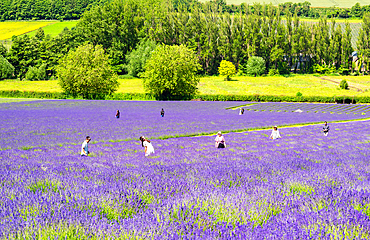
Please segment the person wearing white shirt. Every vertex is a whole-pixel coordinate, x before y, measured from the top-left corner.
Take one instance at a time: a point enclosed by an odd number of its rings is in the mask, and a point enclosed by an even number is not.
[[[82,145],[81,150],[81,156],[88,156],[89,153],[88,148],[88,143],[89,143],[91,139],[88,135]]]
[[[150,140],[144,138],[146,137],[142,136],[141,135],[140,140],[142,144],[142,147],[146,148],[145,149],[145,156],[149,156],[151,154],[155,153],[154,148],[151,143]]]
[[[281,138],[279,131],[277,128],[277,126],[274,126],[274,127],[270,136],[271,139],[276,139]]]
[[[215,147],[218,148],[225,148],[226,146],[225,139],[220,130],[217,134],[217,135],[215,139]]]

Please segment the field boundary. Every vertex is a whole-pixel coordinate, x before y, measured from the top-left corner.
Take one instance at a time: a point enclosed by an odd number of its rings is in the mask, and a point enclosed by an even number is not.
[[[263,95],[236,95],[230,94],[226,95],[222,94],[199,94],[192,97],[192,99],[199,99],[203,101],[237,101],[260,102],[301,102],[324,103],[370,103],[370,97],[362,96],[358,97],[358,96],[349,97],[351,96],[335,96],[331,97],[319,96],[285,96]],[[73,99],[72,97],[61,92],[46,92],[30,91],[8,90],[0,90],[0,97],[5,98],[28,98],[51,99]],[[157,100],[151,94],[145,93],[115,93],[112,95],[100,100]],[[192,100],[190,99],[176,99],[179,100]],[[77,99],[83,99],[81,98],[74,98]]]

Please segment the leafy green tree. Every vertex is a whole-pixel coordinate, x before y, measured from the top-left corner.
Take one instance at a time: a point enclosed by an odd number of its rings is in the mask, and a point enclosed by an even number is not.
[[[25,79],[28,80],[32,81],[39,80],[46,80],[46,64],[43,64],[39,67],[30,67],[25,75]]]
[[[367,66],[367,70],[369,70],[370,56],[370,13],[366,13],[365,15],[364,13],[362,27],[360,30],[357,45],[362,57],[360,57],[360,60]]]
[[[75,50],[78,46],[84,44],[85,40],[79,28],[75,28],[71,30],[65,28],[61,33],[56,36],[52,38],[48,35],[44,39],[39,46],[39,58],[42,63],[47,63],[47,75],[55,75],[55,68],[58,64],[58,61],[71,50]]]
[[[10,64],[6,58],[4,58],[0,53],[0,79],[2,79],[11,78],[14,72],[14,67]]]
[[[41,41],[44,39],[45,35],[45,33],[43,29],[41,28],[40,28],[36,31],[35,36],[35,38],[39,39]]]
[[[357,2],[351,9],[351,15],[354,17],[360,17],[358,18],[362,17],[363,11],[359,3]]]
[[[337,70],[341,66],[342,50],[342,32],[341,27],[339,24],[337,28],[335,28],[335,22],[333,19],[332,24],[332,28],[330,42],[330,49],[332,64],[334,64]]]
[[[70,51],[66,56],[61,59],[59,64],[56,69],[59,82],[60,85],[65,92],[75,97],[80,96],[86,99],[102,99],[116,91],[119,85],[116,74],[108,63],[108,57],[105,53],[101,45],[94,46],[90,44],[84,44],[76,49],[75,51]]]
[[[0,44],[0,55],[3,55],[1,56],[6,57],[7,53],[8,52],[6,47],[1,43]]]
[[[89,11],[84,14],[82,19],[78,22],[77,27],[81,29],[87,41],[88,41],[94,45],[102,45],[109,55],[110,63],[114,70],[119,73],[123,72],[125,62],[126,64],[125,56],[135,48],[139,41],[144,25],[144,15],[147,11],[146,7],[150,7],[148,2],[145,7],[141,1],[133,0],[114,0],[108,2],[102,6],[98,6]],[[163,28],[170,30],[168,27]]]
[[[157,44],[153,41],[144,39],[137,47],[136,49],[135,49],[126,56],[127,62],[128,62],[125,66],[125,68],[129,75],[133,76],[134,77],[140,76],[141,73],[144,72],[144,67],[146,63],[146,62],[150,57],[152,53],[155,49]]]
[[[345,32],[343,33],[342,44],[342,64],[344,68],[350,69],[351,67],[351,62],[349,61],[349,57],[353,51],[353,49],[351,41],[352,41],[352,37],[351,28],[349,23],[346,19],[345,26]]]
[[[340,83],[340,88],[346,90],[350,87],[349,86],[346,80],[344,78]]]
[[[156,97],[156,99],[164,100],[187,99],[191,98],[196,92],[199,79],[196,72],[201,69],[198,59],[193,51],[183,45],[178,46],[176,45],[173,46],[163,45],[157,47],[145,65],[144,84],[145,89]]]
[[[249,58],[247,63],[246,68],[248,74],[253,75],[256,77],[258,75],[262,75],[265,71],[266,67],[265,66],[265,60],[261,57],[253,56]]]
[[[225,60],[222,60],[218,69],[220,75],[225,76],[226,76],[225,80],[229,81],[231,76],[232,76],[236,73],[236,69],[233,63]]]
[[[38,65],[40,61],[38,48],[40,42],[34,38],[26,34],[19,36],[14,36],[12,39],[12,44],[7,57],[8,61],[14,66],[16,74],[18,78],[23,78],[28,70],[29,67]]]

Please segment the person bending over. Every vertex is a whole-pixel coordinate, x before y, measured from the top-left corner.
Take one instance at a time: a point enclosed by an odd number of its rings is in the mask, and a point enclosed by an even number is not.
[[[88,143],[90,142],[91,138],[88,136],[86,136],[86,138],[82,145],[81,150],[81,156],[89,156],[87,155],[91,152],[88,151]]]
[[[138,139],[140,139],[142,146],[143,147],[145,148],[145,156],[149,156],[151,154],[155,153],[155,152],[150,140],[144,138],[146,137],[142,136]]]
[[[217,134],[217,135],[215,139],[215,147],[218,148],[225,148],[226,146],[225,139],[220,130]]]

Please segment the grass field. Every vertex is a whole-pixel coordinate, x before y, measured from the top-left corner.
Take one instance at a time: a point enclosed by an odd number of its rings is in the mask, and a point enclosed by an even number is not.
[[[348,90],[339,89],[339,84],[316,77],[312,75],[296,75],[289,77],[278,76],[276,77],[233,77],[232,81],[224,81],[222,77],[206,77],[202,78],[198,86],[200,94],[225,94],[250,95],[259,94],[257,95],[295,96],[299,92],[306,96],[370,96],[370,76],[348,77],[324,77],[327,79],[340,81],[345,78],[350,85],[363,91],[358,91],[354,89]],[[57,82],[58,81],[18,81],[9,80],[5,81],[0,81],[0,90],[14,90],[44,92],[58,92],[62,91]],[[120,86],[117,93],[145,93],[141,79],[120,79]]]
[[[287,2],[293,2],[297,3],[301,2],[302,3],[306,1],[310,2],[311,3],[311,7],[334,7],[332,6],[343,8],[350,8],[357,2],[361,4],[362,6],[364,5],[368,5],[370,4],[368,0],[358,0],[354,1],[342,0],[293,0],[295,1],[289,0],[238,0],[227,0],[225,1],[229,4],[233,4],[238,5],[242,3],[246,3],[251,5],[254,3],[262,3],[260,4],[267,3],[265,4],[271,3],[274,5],[276,5]],[[205,2],[207,0],[200,0],[201,2]]]
[[[45,31],[45,35],[51,35],[49,36],[54,37],[56,36],[63,31],[63,29],[67,27],[69,29],[75,27],[78,21],[66,21],[62,22],[58,22],[44,27],[43,30]],[[34,36],[36,32],[36,30],[29,33],[30,36]]]

